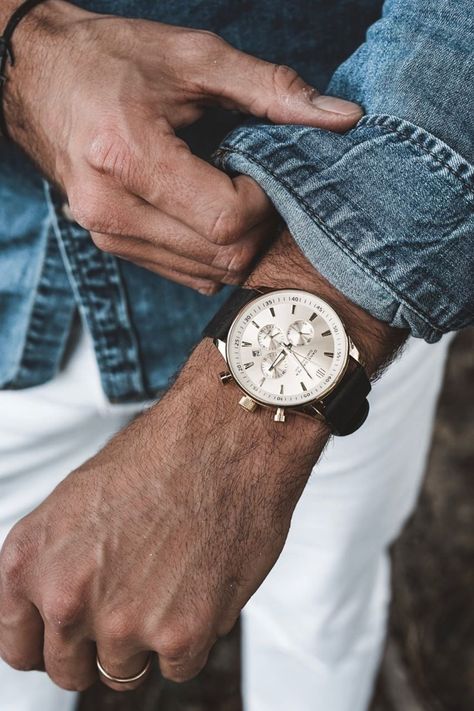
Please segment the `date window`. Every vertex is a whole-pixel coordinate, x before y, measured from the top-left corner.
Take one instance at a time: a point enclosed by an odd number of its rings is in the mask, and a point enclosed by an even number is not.
[[[255,357],[259,357],[261,355],[261,351],[258,349],[256,350],[252,350],[252,356]]]

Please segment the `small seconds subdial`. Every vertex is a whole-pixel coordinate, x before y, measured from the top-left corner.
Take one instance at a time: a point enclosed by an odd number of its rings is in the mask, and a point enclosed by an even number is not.
[[[307,321],[299,320],[292,323],[289,328],[287,334],[288,341],[294,346],[301,346],[310,343],[314,335],[314,327]]]
[[[287,352],[284,349],[279,351],[271,351],[262,359],[261,368],[263,375],[267,378],[271,378],[273,379],[281,377],[285,374],[288,366]]]
[[[273,324],[268,324],[261,328],[258,334],[258,342],[261,347],[267,350],[272,350],[278,348],[282,344],[284,337],[281,329]]]

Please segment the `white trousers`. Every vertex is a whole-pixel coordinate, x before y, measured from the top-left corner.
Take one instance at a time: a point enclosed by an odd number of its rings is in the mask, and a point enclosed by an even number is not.
[[[372,687],[384,640],[389,599],[389,563],[386,551],[414,507],[423,475],[449,340],[445,338],[435,346],[411,339],[403,355],[374,387],[370,397],[372,410],[365,426],[353,436],[333,440],[315,469],[294,514],[288,541],[275,567],[243,612],[243,694],[245,711],[365,711],[370,700]],[[50,383],[24,391],[0,392],[0,543],[15,522],[39,503],[65,475],[97,451],[108,438],[125,424],[134,408],[109,405],[104,399],[89,337],[82,334],[71,358],[59,376]],[[0,662],[0,711],[71,711],[77,696],[55,687],[45,674],[16,672]]]

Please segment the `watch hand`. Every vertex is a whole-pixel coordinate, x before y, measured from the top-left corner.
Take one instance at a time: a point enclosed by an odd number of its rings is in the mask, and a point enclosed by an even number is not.
[[[285,358],[287,354],[285,350],[282,350],[278,355],[271,365],[270,364],[269,371],[274,370],[282,355],[284,359]]]
[[[297,351],[295,351],[292,347],[291,352],[292,352],[296,355],[302,358],[305,362],[314,364],[312,365],[318,366],[322,366],[323,364],[322,362],[318,360],[316,361]]]
[[[295,357],[297,361],[303,369],[310,379],[314,379],[312,377],[306,368],[303,362],[302,361],[294,351],[292,348],[289,352]]]

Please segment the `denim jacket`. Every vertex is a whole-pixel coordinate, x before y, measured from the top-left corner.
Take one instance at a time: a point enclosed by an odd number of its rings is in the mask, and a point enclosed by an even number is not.
[[[408,327],[413,335],[433,343],[444,333],[474,323],[473,248],[474,219],[473,118],[474,34],[472,0],[332,0],[295,0],[291,3],[250,0],[238,3],[227,0],[86,0],[76,3],[91,10],[213,30],[241,49],[267,60],[292,65],[308,82],[327,92],[360,102],[367,113],[354,129],[343,135],[300,126],[276,126],[260,121],[231,121],[217,112],[184,133],[194,152],[213,157],[222,169],[252,176],[268,194],[308,258],[338,289],[377,317],[396,326]],[[51,379],[60,367],[76,310],[80,310],[93,339],[104,391],[112,403],[155,398],[198,339],[201,329],[226,294],[207,298],[97,250],[86,231],[68,219],[60,198],[16,147],[0,143],[0,388],[26,388]],[[232,128],[219,147],[217,137]]]

